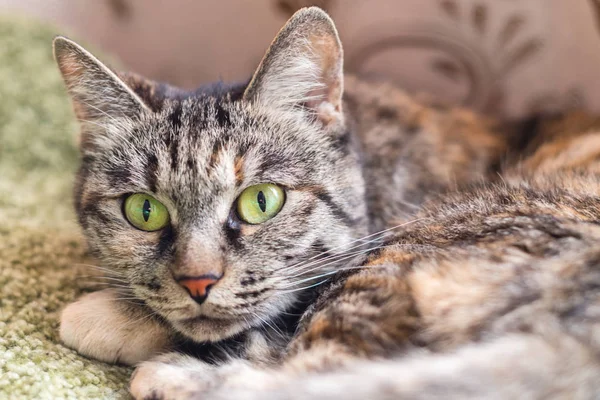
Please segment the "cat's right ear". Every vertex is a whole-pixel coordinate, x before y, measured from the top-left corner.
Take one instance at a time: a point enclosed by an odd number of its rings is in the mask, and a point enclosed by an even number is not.
[[[138,95],[114,72],[81,46],[67,38],[58,36],[54,39],[53,44],[54,56],[73,102],[75,112],[77,117],[83,125],[91,124],[97,127],[106,128],[123,118],[133,119],[150,110]]]

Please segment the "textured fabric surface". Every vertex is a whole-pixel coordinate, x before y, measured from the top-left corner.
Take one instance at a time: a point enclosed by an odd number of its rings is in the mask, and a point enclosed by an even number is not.
[[[77,162],[76,139],[76,123],[60,77],[52,59],[51,42],[55,30],[38,24],[3,17],[0,22],[0,399],[39,398],[51,399],[68,398],[123,398],[128,396],[126,386],[131,370],[86,359],[61,345],[58,336],[58,317],[63,306],[91,287],[94,278],[86,277],[90,270],[85,265],[85,248],[72,210],[71,195],[72,181]]]

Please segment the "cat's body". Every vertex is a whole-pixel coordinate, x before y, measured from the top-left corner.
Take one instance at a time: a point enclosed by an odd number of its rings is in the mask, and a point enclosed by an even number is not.
[[[600,134],[586,132],[584,117],[569,122],[563,128],[540,130],[520,142],[482,118],[462,110],[424,106],[389,85],[370,85],[348,77],[343,85],[341,47],[331,20],[321,11],[307,8],[296,15],[277,37],[249,85],[214,87],[187,94],[128,75],[122,80],[74,43],[59,38],[55,45],[56,56],[83,124],[83,162],[76,191],[76,203],[83,228],[115,287],[87,295],[63,311],[61,326],[62,341],[81,352],[99,359],[133,364],[187,342],[213,342],[231,359],[213,365],[174,352],[141,364],[131,384],[136,398],[369,398],[594,397],[600,386],[599,342],[600,276],[596,245],[600,239],[599,174]],[[269,182],[285,188],[285,203],[276,215],[259,224],[244,224],[236,208],[246,188]],[[136,230],[124,217],[127,198],[135,193],[150,193],[170,211],[169,223],[158,230]],[[196,276],[215,277],[201,301],[179,283]],[[208,345],[201,345],[211,360],[215,355]]]

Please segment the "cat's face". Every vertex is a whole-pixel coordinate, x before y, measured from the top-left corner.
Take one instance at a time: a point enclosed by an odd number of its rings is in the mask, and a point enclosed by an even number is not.
[[[349,261],[315,262],[310,258],[326,250],[342,251],[354,245],[353,241],[367,233],[364,187],[359,163],[344,122],[341,106],[341,48],[332,22],[322,13],[313,9],[296,15],[279,35],[244,93],[208,90],[182,97],[171,88],[131,79],[121,80],[86,51],[66,39],[56,39],[55,53],[83,125],[82,164],[76,189],[76,207],[90,245],[105,266],[127,280],[125,291],[132,293],[184,334],[197,340],[218,340],[268,320],[293,304],[305,289],[327,278],[319,276]]]

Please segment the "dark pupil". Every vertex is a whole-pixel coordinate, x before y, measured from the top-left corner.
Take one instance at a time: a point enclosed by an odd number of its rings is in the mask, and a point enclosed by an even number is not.
[[[258,205],[262,212],[265,212],[266,210],[266,199],[263,192],[261,191],[260,190],[257,196]]]
[[[146,222],[148,222],[151,210],[151,205],[148,199],[146,199],[144,203],[142,211],[144,220]]]

